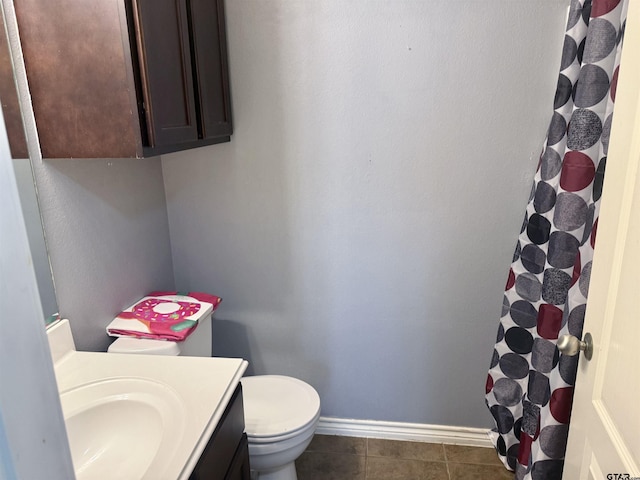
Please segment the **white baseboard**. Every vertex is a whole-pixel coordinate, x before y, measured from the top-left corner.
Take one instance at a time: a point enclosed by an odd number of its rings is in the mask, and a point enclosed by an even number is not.
[[[318,434],[373,438],[448,444],[494,448],[488,434],[489,430],[480,428],[409,423],[367,420],[347,419],[326,417],[320,417],[316,432]]]

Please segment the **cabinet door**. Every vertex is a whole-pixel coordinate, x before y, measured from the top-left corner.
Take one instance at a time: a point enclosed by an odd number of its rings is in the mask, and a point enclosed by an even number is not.
[[[225,480],[234,463],[239,451],[243,451],[238,446],[242,443],[244,427],[244,415],[241,385],[239,384],[234,394],[191,475],[188,480]],[[245,442],[245,451],[247,447]]]
[[[243,437],[234,456],[233,461],[225,478],[225,480],[251,480],[248,446],[247,436],[243,433]]]
[[[232,135],[232,129],[226,38],[224,6],[224,0],[190,0],[190,4],[192,27],[192,37],[193,59],[195,66],[197,88],[196,92],[197,104],[201,119],[201,127],[200,136],[205,139]]]
[[[196,110],[193,89],[193,79],[189,39],[187,0],[133,0],[133,10],[143,98],[146,124],[147,142],[150,147],[173,145],[197,140],[198,136]]]

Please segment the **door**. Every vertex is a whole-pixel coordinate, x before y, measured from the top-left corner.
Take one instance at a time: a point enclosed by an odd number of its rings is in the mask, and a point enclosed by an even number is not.
[[[198,140],[198,129],[194,96],[187,6],[185,0],[134,0],[133,6],[136,40],[138,51],[144,101],[145,120],[147,125],[148,145],[153,147],[174,145]]]
[[[200,137],[206,139],[232,135],[232,129],[226,37],[224,5],[224,0],[190,0],[189,5],[192,24],[192,39],[193,59],[195,66],[197,108],[201,116]]]
[[[640,352],[637,344],[640,337],[640,190],[640,64],[637,60],[640,56],[640,2],[632,0],[629,5],[612,132],[608,154],[607,169],[603,193],[584,330],[592,334],[594,347],[593,357],[590,362],[583,356],[580,360],[563,478],[567,480],[603,480],[640,478]]]

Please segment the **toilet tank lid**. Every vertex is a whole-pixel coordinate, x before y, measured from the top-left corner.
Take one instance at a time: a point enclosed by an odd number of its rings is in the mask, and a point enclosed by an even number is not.
[[[251,438],[261,438],[282,436],[305,427],[319,415],[320,409],[320,398],[315,389],[303,381],[291,377],[275,375],[260,375],[241,378],[245,415],[245,426],[247,435]]]
[[[145,339],[130,337],[120,337],[111,344],[108,349],[108,353],[119,353],[138,354],[157,355],[176,356],[180,354],[180,349],[176,342],[161,340]]]

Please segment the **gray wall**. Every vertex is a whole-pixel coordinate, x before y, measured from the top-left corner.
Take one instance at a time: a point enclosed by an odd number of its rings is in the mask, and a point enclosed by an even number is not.
[[[247,356],[254,373],[290,374],[308,381],[319,390],[326,416],[452,425],[489,426],[489,416],[484,407],[484,384],[500,313],[503,289],[552,107],[568,1],[560,0],[352,1],[236,0],[227,2],[227,22],[236,131],[230,143],[162,157],[176,288],[209,291],[225,298],[213,327],[217,354]]]
[[[13,166],[24,219],[28,237],[33,266],[36,275],[42,308],[46,319],[58,311],[48,254],[45,242],[38,203],[35,188],[30,159],[13,159]]]
[[[60,313],[70,321],[78,350],[104,351],[110,342],[105,332],[106,325],[123,309],[154,289],[170,289],[174,287],[168,226],[161,166],[159,157],[143,160],[69,159],[42,161],[35,160],[35,172]]]

